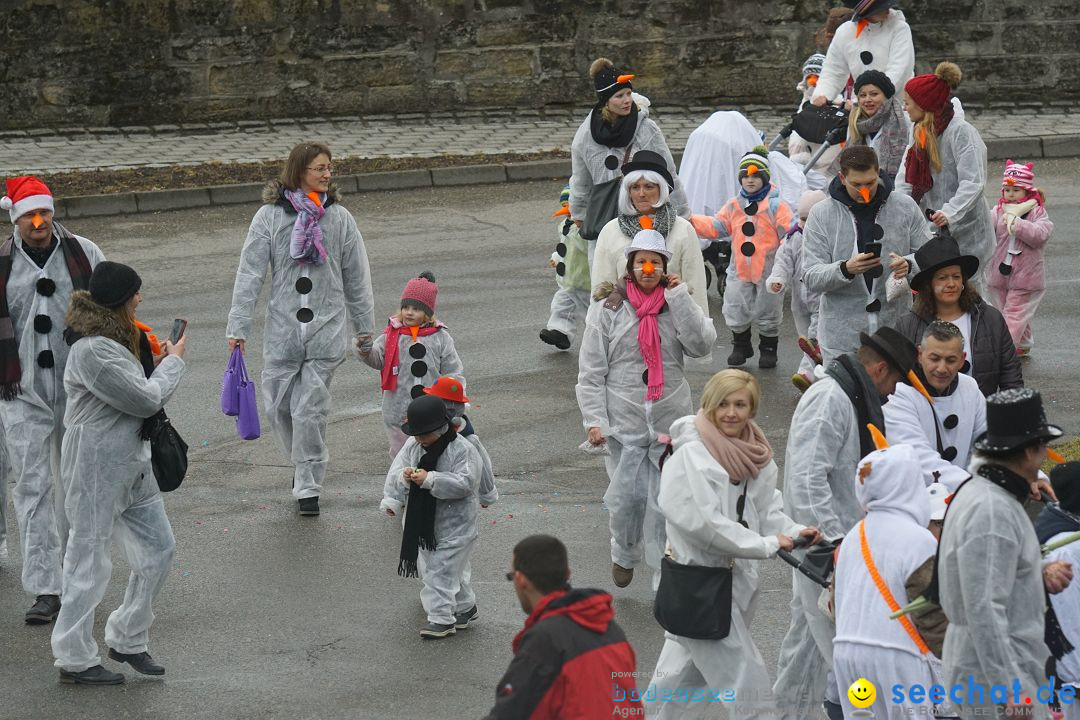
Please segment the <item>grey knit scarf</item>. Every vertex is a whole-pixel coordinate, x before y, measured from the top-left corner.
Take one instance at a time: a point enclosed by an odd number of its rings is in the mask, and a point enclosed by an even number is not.
[[[898,95],[894,95],[872,117],[862,117],[856,121],[857,128],[864,140],[871,134],[877,134],[876,149],[882,171],[894,177],[897,173],[909,140],[905,131],[906,124],[902,104]]]
[[[653,221],[652,229],[657,231],[666,239],[675,222],[677,215],[672,209],[670,203],[666,203],[657,209]],[[631,215],[618,215],[620,229],[624,236],[632,239],[642,228],[639,214]]]

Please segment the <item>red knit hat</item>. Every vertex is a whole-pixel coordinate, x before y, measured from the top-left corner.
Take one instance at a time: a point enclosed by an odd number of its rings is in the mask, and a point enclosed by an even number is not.
[[[43,210],[54,211],[53,195],[44,182],[34,176],[20,176],[6,179],[6,195],[0,199],[0,208],[8,210],[13,225],[19,217],[33,210]]]
[[[416,278],[409,280],[401,296],[401,306],[412,305],[433,316],[435,311],[438,288],[434,281],[434,277],[432,273],[425,271]]]
[[[470,400],[465,396],[463,382],[451,376],[444,376],[439,378],[432,386],[422,389],[424,393],[438,397],[446,401],[461,403],[466,403]]]
[[[1025,164],[1017,163],[1008,158],[1003,176],[1002,188],[1013,186],[1030,191],[1037,190],[1034,181],[1033,164],[1029,162]]]
[[[958,87],[962,76],[959,67],[949,62],[943,62],[938,65],[933,74],[926,74],[915,76],[906,83],[904,89],[912,100],[922,109],[927,112],[935,115],[941,112],[950,101],[952,91]]]

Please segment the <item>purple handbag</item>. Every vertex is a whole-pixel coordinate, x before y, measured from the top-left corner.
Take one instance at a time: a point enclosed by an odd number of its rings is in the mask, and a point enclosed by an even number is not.
[[[237,364],[243,362],[242,353],[238,345],[231,354],[223,377],[220,402],[222,412],[227,416],[237,416],[239,412],[239,377],[237,371]]]
[[[238,359],[236,369],[238,377],[238,411],[236,423],[238,433],[243,440],[253,440],[259,438],[261,434],[260,422],[257,405],[255,384],[248,374],[242,354]]]

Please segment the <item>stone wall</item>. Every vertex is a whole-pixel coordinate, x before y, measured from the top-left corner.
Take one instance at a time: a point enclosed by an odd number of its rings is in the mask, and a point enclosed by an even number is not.
[[[830,3],[824,0],[330,0],[7,0],[0,22],[6,81],[0,99],[0,129],[49,126],[142,125],[262,118],[426,112],[473,108],[541,107],[591,102],[591,87],[585,77],[590,59],[604,54],[640,76],[634,85],[657,103],[692,105],[789,104],[803,59],[813,50],[813,35]],[[1075,0],[901,0],[914,32],[920,72],[944,58],[958,61],[967,76],[959,94],[967,101],[1076,101],[1080,94],[1080,11]]]

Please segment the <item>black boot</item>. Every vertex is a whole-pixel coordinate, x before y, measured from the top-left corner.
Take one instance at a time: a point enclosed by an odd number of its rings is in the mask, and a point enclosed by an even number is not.
[[[749,329],[739,333],[733,332],[733,342],[732,351],[727,360],[728,365],[732,367],[742,366],[746,360],[754,355],[751,336],[751,330]]]
[[[760,369],[771,369],[777,366],[778,359],[777,355],[778,341],[778,337],[773,337],[759,336],[759,345],[760,355],[758,365]]]

